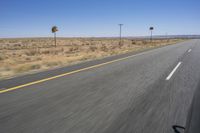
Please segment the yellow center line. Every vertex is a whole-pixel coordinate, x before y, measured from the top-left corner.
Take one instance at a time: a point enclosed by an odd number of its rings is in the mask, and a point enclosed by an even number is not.
[[[109,64],[116,62],[117,62],[128,59],[129,58],[134,57],[145,53],[141,53],[139,54],[133,55],[118,59],[111,61],[110,61],[103,63],[88,67],[82,69],[76,70],[62,74],[48,78],[47,78],[40,80],[35,81],[21,85],[6,89],[2,90],[0,90],[0,94],[16,90],[22,88],[33,85],[37,84],[51,80],[65,76],[73,74],[84,71],[95,68],[103,66]]]

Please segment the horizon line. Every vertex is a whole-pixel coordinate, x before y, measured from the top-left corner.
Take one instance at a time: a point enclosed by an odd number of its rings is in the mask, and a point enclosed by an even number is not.
[[[73,36],[75,37],[71,36],[57,36],[57,38],[120,38],[117,36]],[[179,34],[175,35],[177,34],[173,34],[171,35],[154,35],[154,37],[182,37],[180,36],[185,37],[189,37],[196,36],[200,37],[200,34]],[[50,36],[43,36],[39,37],[35,36],[36,37],[31,36],[33,37],[29,36],[31,37],[0,37],[0,39],[34,39],[41,38],[39,39],[46,38],[53,38]],[[147,36],[143,35],[145,36],[124,36],[121,38],[147,38],[151,36]]]

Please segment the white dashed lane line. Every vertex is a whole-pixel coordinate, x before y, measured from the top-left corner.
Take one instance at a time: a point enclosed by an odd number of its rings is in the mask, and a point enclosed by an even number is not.
[[[170,80],[171,78],[179,67],[182,63],[183,62],[179,62],[176,66],[168,76],[166,79],[166,80]]]

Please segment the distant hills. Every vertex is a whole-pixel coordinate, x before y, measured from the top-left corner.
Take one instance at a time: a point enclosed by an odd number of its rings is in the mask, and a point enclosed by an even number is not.
[[[155,39],[200,39],[200,35],[156,35],[152,37]],[[128,37],[126,38],[140,39],[148,39],[151,37],[147,36],[139,36],[137,37]]]
[[[200,35],[155,35],[154,34],[153,39],[200,39]],[[112,39],[116,39],[120,37],[57,37],[59,39],[71,39],[76,38],[80,39],[82,38],[82,39],[86,38],[86,39],[90,38],[89,39],[95,38]],[[1,38],[0,36],[0,39],[50,39],[53,37],[26,37],[22,38],[24,37],[14,38]],[[124,36],[121,38],[134,39],[148,39],[151,37],[149,36]]]

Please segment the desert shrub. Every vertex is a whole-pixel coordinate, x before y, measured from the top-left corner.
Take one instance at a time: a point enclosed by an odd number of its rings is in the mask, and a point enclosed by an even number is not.
[[[42,54],[50,54],[51,53],[50,50],[44,50],[39,52]]]
[[[51,67],[60,65],[63,64],[59,61],[54,61],[56,62],[45,62],[45,64],[47,67]]]
[[[27,61],[31,61],[31,58],[30,57],[26,57],[25,60]]]
[[[7,42],[12,43],[17,43],[19,41],[17,40],[10,40]]]
[[[101,48],[102,51],[107,52],[108,50],[109,49],[105,46],[107,45],[103,45]]]
[[[97,49],[98,48],[94,46],[90,46],[89,49],[90,51],[95,52]]]
[[[120,48],[124,46],[124,42],[122,40],[121,44],[120,41],[118,45],[119,45],[119,49]]]
[[[0,61],[4,60],[4,57],[2,56],[0,56]]]
[[[36,49],[32,49],[27,51],[24,53],[28,56],[33,56],[37,54],[38,52],[38,50]]]
[[[89,46],[91,44],[87,42],[86,42],[81,45],[83,46]]]
[[[132,44],[135,45],[136,43],[136,41],[134,40],[132,40]]]
[[[10,71],[12,69],[8,66],[2,68],[4,69],[2,70],[6,71]]]
[[[146,41],[142,41],[142,44],[146,45],[148,42]]]
[[[0,43],[4,43],[4,40],[0,40]]]
[[[69,52],[76,52],[80,49],[77,47],[71,47],[70,49],[69,47]]]
[[[35,60],[39,61],[43,59],[41,57],[37,57]]]
[[[38,64],[32,64],[34,65],[30,65],[30,70],[34,70],[39,69],[42,67]]]
[[[113,45],[112,47],[111,45],[111,50],[117,49],[119,47],[115,45]]]
[[[60,49],[53,49],[52,48],[51,53],[56,55],[61,53],[65,50],[62,48]]]
[[[24,72],[32,70],[40,69],[42,67],[38,64],[25,64],[27,65],[23,65],[16,68],[15,69],[14,71],[18,73],[23,72]]]

